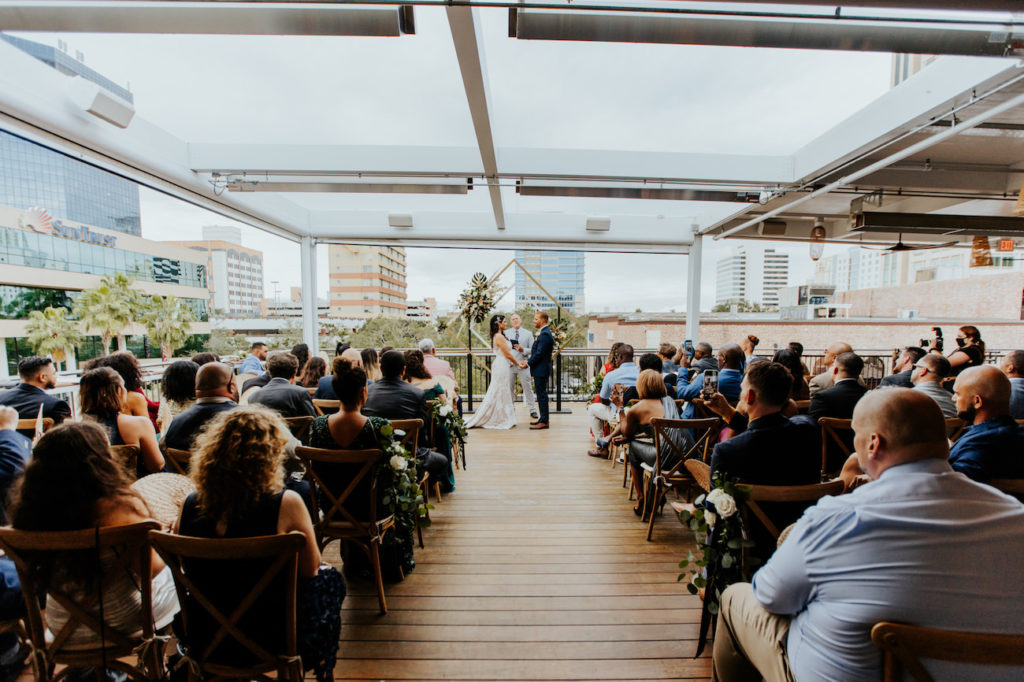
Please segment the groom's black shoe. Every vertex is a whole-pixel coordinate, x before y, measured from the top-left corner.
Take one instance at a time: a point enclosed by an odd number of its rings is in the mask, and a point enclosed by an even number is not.
[[[533,430],[548,429],[549,427],[547,422],[538,422],[530,425],[530,429]]]

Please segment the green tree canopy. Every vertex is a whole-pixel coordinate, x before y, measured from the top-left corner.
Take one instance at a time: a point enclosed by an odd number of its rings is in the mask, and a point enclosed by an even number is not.
[[[85,290],[74,304],[74,314],[81,320],[85,330],[96,332],[101,336],[105,354],[109,354],[111,339],[119,334],[145,311],[145,303],[142,293],[133,287],[134,280],[121,273],[112,276],[104,276],[97,287]]]
[[[432,338],[438,341],[439,334],[434,326],[421,321],[401,318],[389,318],[381,316],[371,319],[348,339],[348,343],[357,348],[372,347],[378,349],[383,346],[388,345],[400,348],[415,347],[422,338]]]
[[[33,310],[28,313],[29,320],[26,326],[26,331],[29,344],[33,347],[36,353],[42,356],[49,355],[56,363],[65,362],[68,353],[73,353],[75,348],[82,340],[76,323],[68,319],[68,310],[63,307],[46,307],[43,311]]]
[[[164,358],[171,357],[175,348],[184,345],[191,333],[191,323],[197,320],[193,311],[176,297],[172,295],[168,296],[153,295],[147,302],[145,311],[142,315],[141,322],[145,325],[148,335],[153,342],[160,345],[161,353]]]

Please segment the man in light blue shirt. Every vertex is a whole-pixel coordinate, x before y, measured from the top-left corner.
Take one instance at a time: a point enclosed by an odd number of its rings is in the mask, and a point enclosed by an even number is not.
[[[252,344],[251,351],[249,355],[244,359],[239,369],[239,374],[252,373],[257,375],[261,375],[265,372],[261,362],[267,359],[267,347],[265,343],[257,342]]]
[[[1015,419],[1024,419],[1024,350],[1014,350],[1007,354],[1000,362],[999,367],[1009,379],[1011,384],[1011,392],[1009,412],[1010,416]]]
[[[734,584],[723,595],[714,650],[715,680],[876,680],[881,678],[881,654],[869,639],[872,625],[887,620],[928,627],[992,633],[1024,633],[1018,607],[1024,595],[1024,505],[992,488],[974,482],[950,468],[944,421],[937,405],[927,396],[906,388],[871,392],[859,402],[853,416],[857,457],[869,481],[848,495],[824,498],[804,513],[785,542],[749,583]],[[936,679],[1023,679],[1024,668],[992,667],[925,661],[925,665]]]
[[[612,424],[618,422],[619,405],[612,404],[611,399],[612,388],[617,384],[621,384],[627,388],[635,386],[639,373],[639,368],[634,362],[634,351],[632,346],[624,343],[617,351],[619,366],[605,375],[599,394],[601,403],[591,403],[588,407],[588,412],[591,433],[595,441],[601,441],[604,435],[604,428],[606,424]],[[608,457],[607,443],[598,442],[596,448],[588,451],[589,455],[597,457]]]

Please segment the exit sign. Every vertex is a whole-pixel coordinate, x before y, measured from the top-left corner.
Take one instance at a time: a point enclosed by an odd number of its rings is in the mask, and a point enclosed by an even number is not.
[[[998,246],[998,251],[1003,252],[1010,252],[1014,250],[1014,240],[1010,239],[1000,239]]]

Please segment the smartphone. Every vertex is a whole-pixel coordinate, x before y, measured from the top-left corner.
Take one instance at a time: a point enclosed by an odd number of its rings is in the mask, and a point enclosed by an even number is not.
[[[692,358],[694,354],[694,347],[691,339],[686,339],[683,344],[684,351],[686,352],[688,356]]]
[[[702,391],[702,398],[707,401],[714,394],[718,392],[718,370],[709,370],[704,372],[704,375]]]

